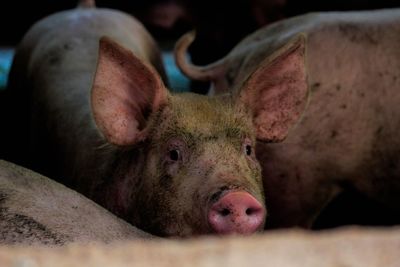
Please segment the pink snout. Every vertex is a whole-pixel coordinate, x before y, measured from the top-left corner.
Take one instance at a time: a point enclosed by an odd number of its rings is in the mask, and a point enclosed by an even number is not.
[[[231,234],[235,233],[240,234],[250,234],[260,230],[263,226],[266,212],[264,207],[253,196],[246,192],[242,191],[228,193],[211,206],[208,215],[208,221],[214,231],[219,234]]]

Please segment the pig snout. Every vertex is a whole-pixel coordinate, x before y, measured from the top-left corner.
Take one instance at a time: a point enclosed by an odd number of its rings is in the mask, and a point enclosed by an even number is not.
[[[263,228],[266,211],[262,204],[250,194],[244,191],[228,192],[212,205],[208,213],[208,221],[212,229],[218,234],[250,234],[262,229]]]

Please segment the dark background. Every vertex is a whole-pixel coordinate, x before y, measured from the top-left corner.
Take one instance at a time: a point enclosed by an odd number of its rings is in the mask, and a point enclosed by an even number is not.
[[[186,31],[196,28],[198,36],[190,51],[195,54],[193,60],[196,64],[205,64],[215,60],[229,51],[238,41],[251,32],[262,26],[280,19],[313,11],[346,10],[359,10],[384,8],[400,6],[400,0],[330,0],[320,1],[298,0],[185,0],[96,0],[97,6],[117,9],[125,11],[135,16],[142,21],[157,40],[161,42],[175,40]],[[13,46],[17,44],[25,33],[33,23],[49,14],[66,9],[74,8],[77,4],[77,0],[38,0],[36,1],[3,1],[0,5],[0,23],[1,27],[0,46]],[[207,47],[207,55],[201,55],[200,50],[204,52],[204,47]]]

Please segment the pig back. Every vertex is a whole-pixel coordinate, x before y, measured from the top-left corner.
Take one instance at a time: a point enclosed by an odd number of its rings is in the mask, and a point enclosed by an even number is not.
[[[258,30],[244,39],[228,54],[223,62],[226,69],[224,74],[230,89],[239,90],[242,84],[251,73],[255,71],[264,59],[302,33],[307,37],[306,48],[307,53],[306,60],[308,75],[313,80],[317,79],[316,75],[323,75],[340,79],[341,77],[332,72],[343,66],[326,66],[326,63],[331,64],[341,61],[349,63],[355,59],[362,57],[383,62],[389,58],[396,60],[397,55],[396,43],[400,26],[400,9],[385,9],[387,10],[344,12],[333,12],[311,13],[276,22]],[[351,54],[356,50],[358,54]]]
[[[279,199],[269,188],[277,187],[283,183],[281,177],[289,177],[285,182],[289,192],[295,191],[303,203],[322,203],[331,193],[344,185],[354,188],[370,197],[395,207],[399,200],[400,180],[400,142],[397,136],[400,125],[400,110],[397,108],[400,102],[400,52],[398,48],[400,41],[400,9],[388,10],[311,14],[280,24],[276,24],[259,32],[263,37],[258,40],[254,34],[242,43],[264,42],[264,48],[280,46],[279,41],[289,39],[302,32],[307,34],[306,61],[310,95],[309,103],[300,121],[291,128],[286,140],[278,144],[258,144],[259,159],[262,164],[265,175],[269,175],[265,181],[266,195],[273,199]],[[256,50],[242,61],[238,70],[239,75],[245,75],[252,67],[251,60],[257,61]],[[311,189],[319,192],[319,201],[315,201],[317,194],[310,194]],[[258,58],[262,52],[268,54],[267,50],[258,51]],[[288,207],[294,207],[292,202]],[[278,29],[283,30],[279,35]]]
[[[398,136],[400,125],[399,95],[400,85],[400,9],[373,11],[313,13],[275,23],[254,33],[238,44],[226,58],[224,62],[228,62],[224,78],[230,86],[224,90],[241,90],[243,83],[258,67],[264,59],[301,33],[306,35],[306,68],[310,92],[309,102],[299,121],[291,127],[286,139],[279,143],[257,143],[257,157],[262,166],[266,202],[271,216],[267,223],[269,227],[298,225],[309,226],[319,212],[339,191],[352,188],[372,199],[398,210],[400,183],[400,142]]]
[[[105,242],[141,238],[150,238],[150,236],[116,217],[90,200],[58,183],[19,166],[0,160],[0,244],[34,244],[61,245],[72,242],[91,242],[98,241]]]
[[[230,86],[230,90],[241,90],[242,85],[250,74],[254,72],[264,59],[295,37],[300,34],[306,34],[306,68],[310,90],[310,100],[299,125],[294,126],[288,137],[287,143],[293,142],[304,144],[304,140],[309,140],[314,148],[316,143],[331,144],[335,147],[335,151],[340,148],[349,148],[349,142],[358,147],[353,150],[362,154],[368,146],[364,143],[375,138],[372,134],[377,131],[384,136],[391,135],[392,143],[397,145],[396,137],[396,131],[400,126],[400,114],[397,107],[400,102],[400,51],[398,47],[400,40],[400,9],[354,12],[338,12],[312,13],[275,23],[257,31],[238,44],[227,57],[231,64],[227,65],[227,69],[224,77]],[[351,136],[344,135],[338,140],[339,136],[335,133],[350,132]],[[386,124],[392,125],[378,131],[379,127]],[[343,146],[338,145],[338,141],[344,141]],[[356,156],[350,153],[342,153],[348,156]],[[360,137],[352,141],[353,136]]]
[[[109,162],[103,157],[113,157],[108,153],[104,153],[100,151],[105,142],[96,127],[91,111],[90,95],[97,62],[99,39],[103,36],[107,36],[129,49],[136,55],[156,68],[163,77],[164,73],[159,52],[154,41],[141,24],[132,17],[121,12],[105,9],[79,8],[55,14],[40,21],[31,28],[22,41],[17,51],[10,76],[10,82],[12,89],[25,91],[29,98],[31,112],[30,143],[30,155],[27,165],[40,172],[51,177],[58,177],[62,182],[74,187],[80,187],[84,192],[89,190],[87,184],[81,185],[79,181],[81,177],[97,177],[93,172],[99,173],[108,167],[97,162]],[[90,185],[97,182],[91,180]]]

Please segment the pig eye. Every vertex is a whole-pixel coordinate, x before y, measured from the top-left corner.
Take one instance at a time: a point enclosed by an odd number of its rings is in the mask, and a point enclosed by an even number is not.
[[[171,161],[178,161],[181,157],[180,151],[176,149],[172,149],[174,150],[170,150],[169,153],[169,157]]]
[[[245,148],[246,153],[249,157],[252,153],[252,147],[250,145],[246,145]]]
[[[165,143],[165,153],[163,158],[163,162],[169,165],[173,166],[179,164],[177,163],[182,163],[185,161],[188,151],[186,143],[181,138],[177,137],[173,137]]]

